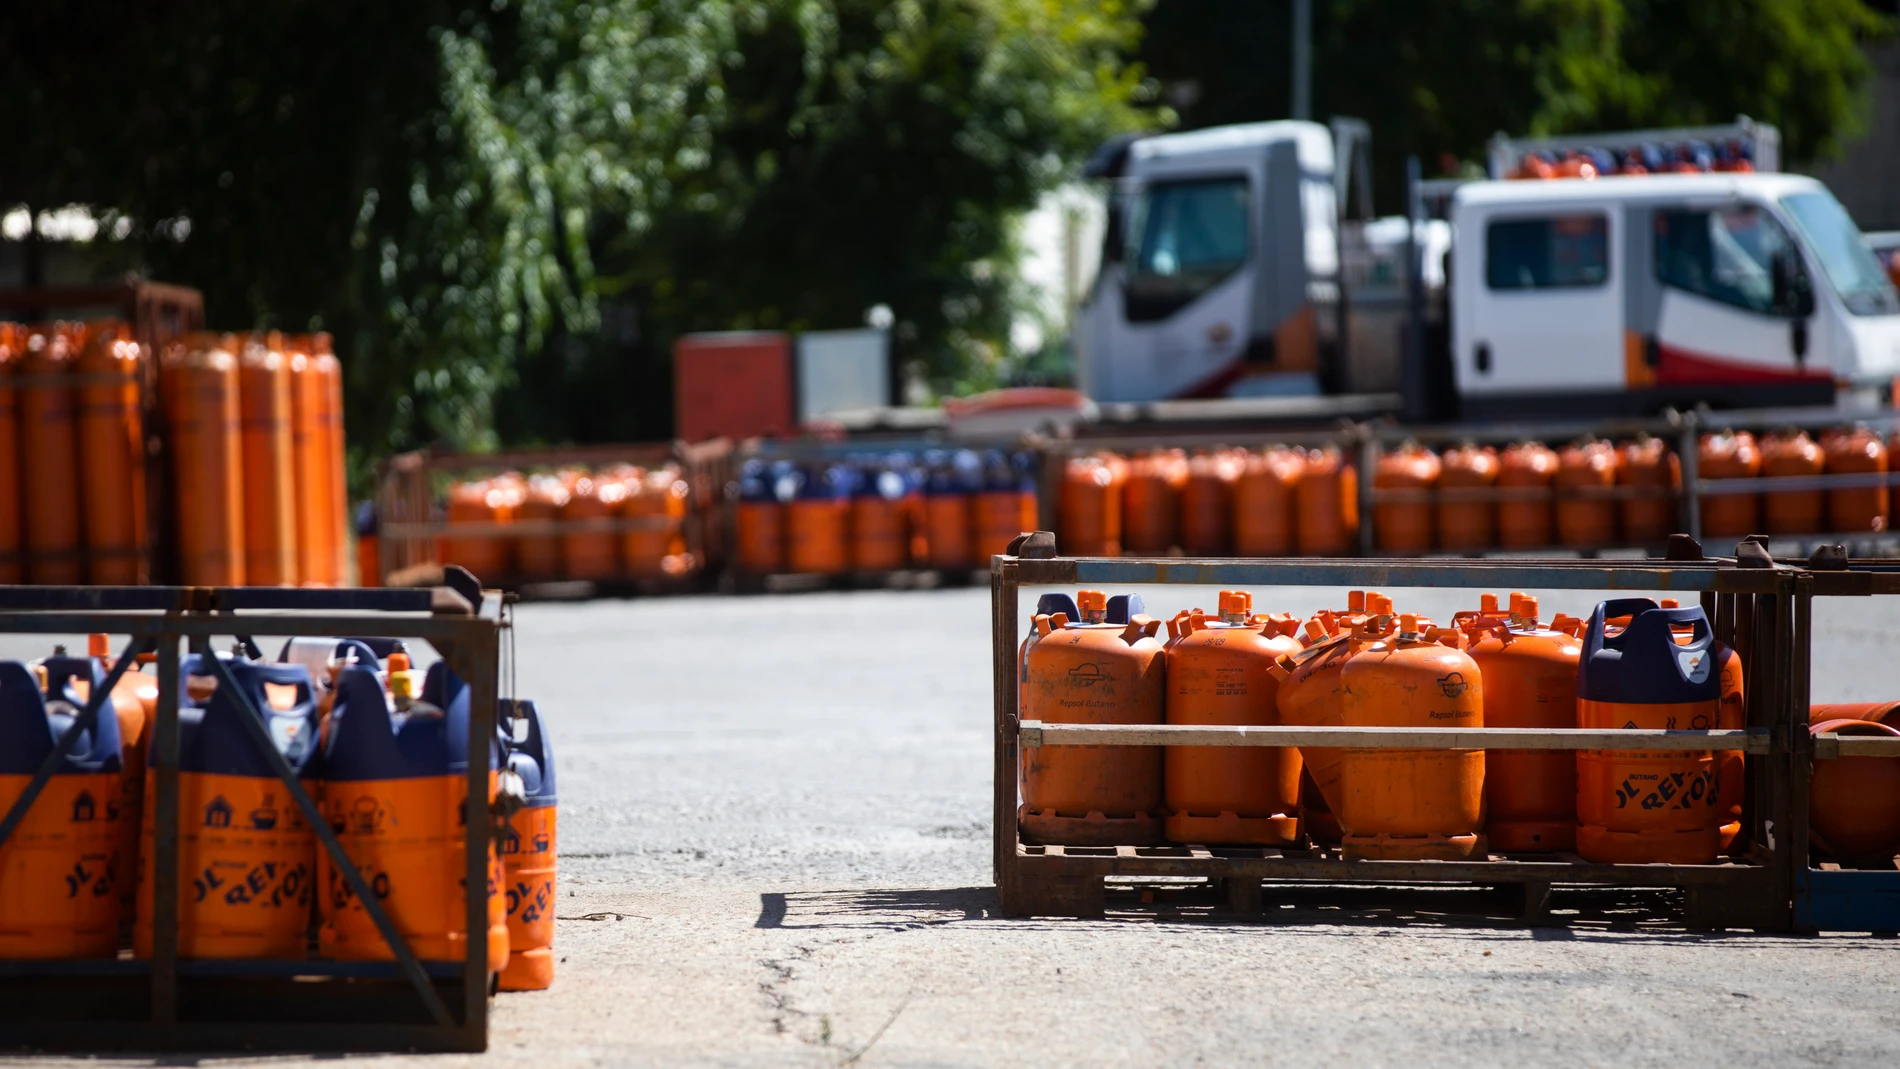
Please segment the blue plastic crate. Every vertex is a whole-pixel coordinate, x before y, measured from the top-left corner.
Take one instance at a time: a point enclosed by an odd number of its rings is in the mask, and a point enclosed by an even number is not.
[[[1797,928],[1810,931],[1900,932],[1900,871],[1804,869],[1796,872],[1795,911]]]

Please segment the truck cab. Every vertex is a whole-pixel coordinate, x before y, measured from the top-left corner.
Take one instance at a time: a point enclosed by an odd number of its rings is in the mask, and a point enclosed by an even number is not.
[[[1900,299],[1843,208],[1820,182],[1796,174],[1728,173],[1618,175],[1468,183],[1452,197],[1451,359],[1462,413],[1469,416],[1652,411],[1666,405],[1706,402],[1720,406],[1826,404],[1842,390],[1885,398],[1900,365]]]
[[[1092,162],[1091,176],[1114,180],[1101,267],[1077,317],[1078,384],[1093,401],[1117,402],[1197,397],[1317,394],[1320,390],[1321,351],[1336,344],[1339,264],[1333,134],[1324,124],[1280,120],[1113,142]]]

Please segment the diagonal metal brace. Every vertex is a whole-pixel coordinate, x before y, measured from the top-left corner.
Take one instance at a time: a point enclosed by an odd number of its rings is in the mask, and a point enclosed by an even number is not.
[[[299,777],[269,738],[261,712],[239,688],[226,663],[212,653],[208,638],[194,639],[193,650],[201,654],[217,678],[220,689],[231,695],[246,715],[238,718],[274,773],[280,779],[337,868],[345,876],[399,964],[437,1025],[451,1026],[455,1023],[421,964],[337,838],[328,821],[305,790]]]
[[[94,728],[100,710],[110,697],[118,682],[136,661],[136,656],[154,644],[148,637],[135,637],[113,666],[103,683],[89,694],[86,705],[39,765],[20,796],[0,822],[0,846],[4,846],[14,832],[81,734]]]

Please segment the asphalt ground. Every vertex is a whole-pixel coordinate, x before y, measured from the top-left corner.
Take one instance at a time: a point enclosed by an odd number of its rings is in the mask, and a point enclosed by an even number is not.
[[[1265,918],[1241,921],[1189,893],[1121,897],[1105,921],[1000,919],[991,885],[989,593],[980,589],[526,604],[517,611],[519,694],[537,699],[555,731],[561,797],[558,971],[552,990],[497,998],[488,1055],[367,1059],[394,1064],[1012,1066],[1577,1064],[1600,1065],[1893,1064],[1900,1060],[1899,948],[1891,939],[1686,932],[1667,892],[1601,892],[1560,895],[1551,927],[1526,928],[1503,918],[1479,890],[1435,895],[1310,889],[1269,896]],[[1869,700],[1895,695],[1900,605],[1865,599],[1818,603],[1814,699]],[[1444,617],[1477,599],[1462,592],[1391,590],[1401,609]],[[1257,610],[1303,612],[1342,600],[1334,590],[1257,591]],[[1214,602],[1212,589],[1144,588],[1151,614]],[[1595,594],[1544,591],[1543,611],[1587,612]]]

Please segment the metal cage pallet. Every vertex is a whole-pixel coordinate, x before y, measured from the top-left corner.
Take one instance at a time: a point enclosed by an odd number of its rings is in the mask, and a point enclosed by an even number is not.
[[[436,503],[449,477],[481,471],[530,470],[576,466],[677,464],[691,492],[683,529],[687,552],[697,564],[687,583],[675,576],[624,576],[599,579],[598,587],[606,593],[674,593],[698,588],[698,578],[718,574],[723,565],[727,541],[723,499],[733,466],[733,445],[723,438],[701,443],[636,443],[525,449],[494,453],[441,453],[425,450],[397,455],[380,466],[377,500],[383,581],[404,586],[409,575],[426,574],[439,565],[442,538],[475,539],[557,538],[569,534],[615,534],[667,528],[666,517],[609,517],[593,519],[518,521],[499,523],[449,523]],[[484,576],[484,581],[512,590],[526,583],[562,583],[567,576]]]
[[[1446,885],[1515,885],[1524,919],[1542,916],[1552,886],[1665,887],[1684,891],[1686,922],[1693,927],[1785,931],[1814,926],[1816,888],[1831,876],[1809,868],[1806,833],[1808,764],[1818,755],[1806,729],[1812,596],[1900,593],[1900,572],[1878,563],[1851,569],[1845,560],[1775,563],[1757,545],[1742,559],[1705,560],[1678,541],[1677,554],[1699,559],[1629,561],[1205,560],[1056,557],[1053,536],[1040,532],[1023,536],[992,564],[995,737],[994,870],[1004,915],[1101,916],[1109,877],[1194,877],[1220,885],[1236,910],[1258,911],[1263,881]],[[1018,707],[1019,591],[1025,587],[1125,586],[1135,584],[1194,584],[1230,588],[1290,586],[1599,589],[1697,594],[1710,617],[1716,638],[1737,649],[1746,678],[1744,730],[1724,731],[1330,728],[1067,725],[1020,721]],[[1023,842],[1018,825],[1020,751],[1030,745],[1309,745],[1321,738],[1363,747],[1472,747],[1509,742],[1512,749],[1743,749],[1750,754],[1741,833],[1728,860],[1709,865],[1591,863],[1572,855],[1497,855],[1470,861],[1345,860],[1329,849],[1039,846]],[[1841,740],[1833,753],[1900,753],[1884,740]],[[1865,902],[1867,877],[1892,874],[1850,873],[1856,902]],[[1888,909],[1888,924],[1900,924],[1900,909]]]
[[[420,962],[349,858],[300,780],[271,743],[260,716],[238,718],[383,936],[394,961],[179,959],[180,640],[205,653],[213,637],[379,636],[426,640],[470,689],[468,752],[477,755],[496,733],[502,620],[480,611],[480,592],[459,581],[457,589],[333,590],[258,588],[0,587],[0,633],[62,635],[102,632],[131,638],[79,716],[0,823],[0,845],[12,834],[73,740],[97,719],[115,684],[141,653],[154,656],[159,696],[152,725],[154,915],[153,954],[147,959],[0,961],[0,1048],[92,1052],[116,1050],[480,1051],[486,1048],[491,969],[485,939],[468,939],[465,962]],[[465,825],[465,931],[487,930],[491,819],[487,762],[468,761]],[[248,706],[221,660],[204,662]]]

